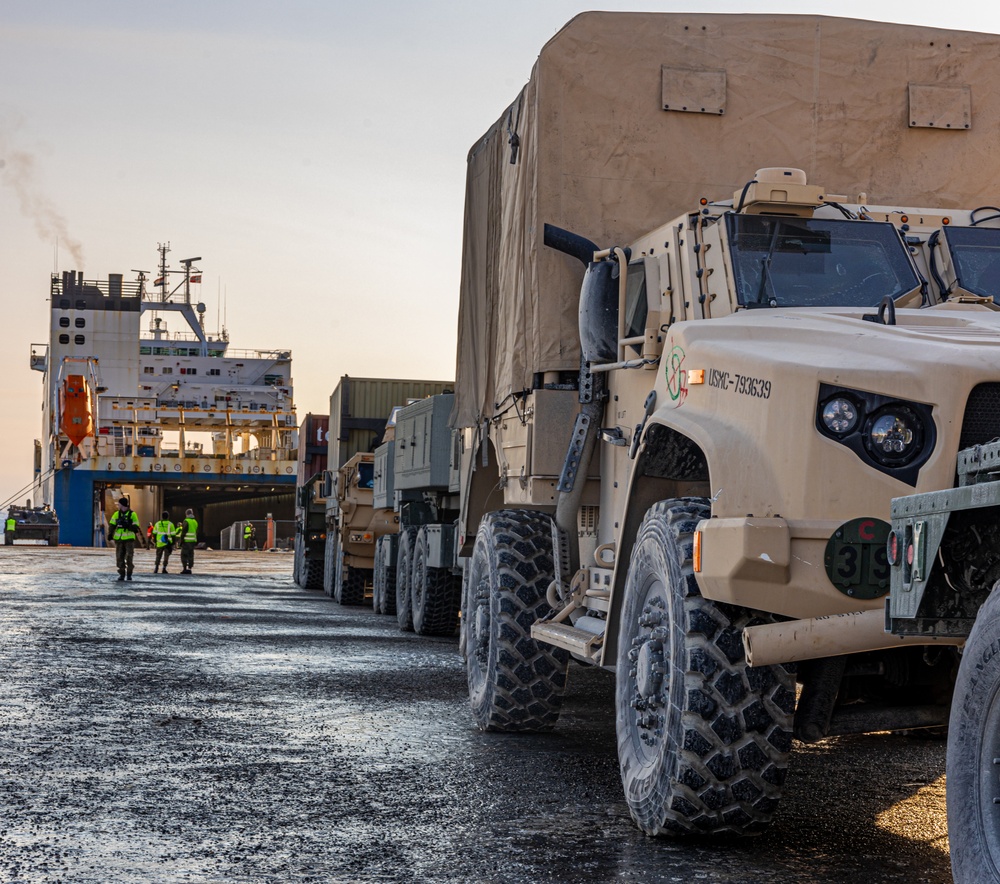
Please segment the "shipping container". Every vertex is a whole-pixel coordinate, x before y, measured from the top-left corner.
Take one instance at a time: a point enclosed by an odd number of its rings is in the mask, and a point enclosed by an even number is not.
[[[453,391],[455,382],[405,379],[356,378],[343,376],[330,398],[328,469],[335,470],[342,466],[356,453],[371,452],[381,443],[387,420],[393,407],[430,396]]]
[[[325,470],[327,466],[329,415],[308,413],[300,426],[299,437],[297,484],[300,488],[308,478]]]

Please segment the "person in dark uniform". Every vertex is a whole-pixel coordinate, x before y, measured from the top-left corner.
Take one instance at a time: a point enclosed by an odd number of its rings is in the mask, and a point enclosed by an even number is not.
[[[132,580],[133,568],[133,553],[136,542],[146,546],[142,533],[141,524],[138,517],[130,508],[128,497],[121,497],[118,502],[118,509],[111,517],[109,523],[111,538],[116,550],[116,563],[119,576],[118,581]]]
[[[197,541],[198,523],[194,517],[193,509],[187,509],[184,520],[180,523],[181,531],[179,538],[181,545],[181,554],[182,574],[191,574],[193,570],[194,552]]]

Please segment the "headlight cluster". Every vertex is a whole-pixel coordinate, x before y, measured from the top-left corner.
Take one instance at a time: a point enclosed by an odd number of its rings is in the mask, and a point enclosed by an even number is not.
[[[904,465],[910,462],[920,452],[924,435],[922,422],[913,410],[905,406],[886,406],[869,417],[865,424],[864,441],[873,458],[888,466]]]
[[[817,413],[817,426],[823,434],[851,448],[859,455],[883,471],[893,473],[927,459],[933,447],[933,424],[928,407],[917,403],[899,401],[880,395],[822,385]],[[909,476],[899,476],[909,482]]]
[[[822,408],[822,419],[824,424],[831,433],[840,436],[851,432],[857,427],[859,410],[856,404],[846,397],[839,396],[829,400]]]

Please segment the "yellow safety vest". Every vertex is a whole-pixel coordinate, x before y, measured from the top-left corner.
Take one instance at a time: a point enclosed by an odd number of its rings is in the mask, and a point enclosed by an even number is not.
[[[156,537],[156,546],[159,548],[171,545],[176,532],[176,530],[172,522],[165,520],[161,520],[154,524],[153,530]]]
[[[192,518],[184,518],[185,532],[183,538],[183,542],[188,543],[192,543],[197,541],[197,536],[198,524],[196,520]]]
[[[128,511],[129,519],[125,522],[119,524],[119,518],[123,513],[119,510],[114,513],[109,521],[112,531],[112,541],[133,541],[137,539],[137,535],[141,528],[138,517],[134,511]]]
[[[7,518],[5,525],[5,531],[15,531],[16,527],[16,520],[13,518]]]

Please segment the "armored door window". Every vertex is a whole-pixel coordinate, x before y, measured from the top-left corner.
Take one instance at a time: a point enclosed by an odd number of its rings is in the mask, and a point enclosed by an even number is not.
[[[626,285],[625,313],[623,333],[623,337],[630,338],[644,335],[648,308],[645,262],[641,260],[629,264]],[[642,349],[641,345],[632,345],[635,352],[641,353]]]

